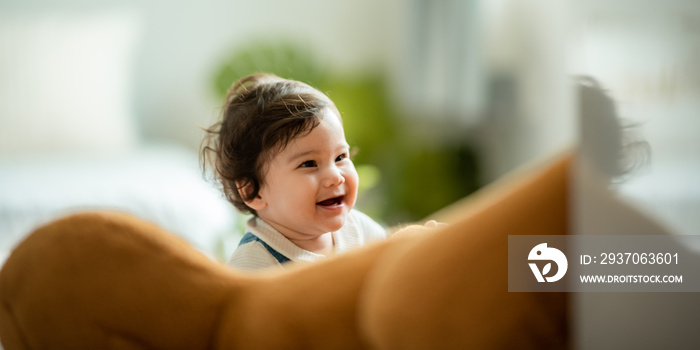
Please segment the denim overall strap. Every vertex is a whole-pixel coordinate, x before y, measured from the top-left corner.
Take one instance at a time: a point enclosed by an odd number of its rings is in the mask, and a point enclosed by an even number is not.
[[[275,250],[271,247],[265,242],[261,239],[252,233],[248,231],[242,238],[239,243],[239,246],[253,241],[257,241],[261,243],[270,254],[281,264],[291,261],[291,260]]]

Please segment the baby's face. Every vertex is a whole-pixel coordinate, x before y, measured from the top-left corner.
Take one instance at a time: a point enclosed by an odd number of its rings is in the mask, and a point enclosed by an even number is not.
[[[329,109],[325,109],[320,124],[307,134],[291,141],[286,148],[276,154],[266,166],[265,180],[258,195],[264,208],[256,210],[259,216],[291,240],[310,239],[328,232],[336,231],[344,225],[347,214],[355,204],[359,179],[353,164],[349,157],[349,147],[345,139],[343,128],[338,116]]]

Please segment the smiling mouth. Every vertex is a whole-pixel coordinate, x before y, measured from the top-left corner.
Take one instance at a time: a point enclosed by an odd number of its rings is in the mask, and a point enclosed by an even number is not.
[[[341,205],[343,202],[344,196],[337,196],[339,197],[330,198],[323,201],[317,203],[317,205],[321,206],[326,207]]]

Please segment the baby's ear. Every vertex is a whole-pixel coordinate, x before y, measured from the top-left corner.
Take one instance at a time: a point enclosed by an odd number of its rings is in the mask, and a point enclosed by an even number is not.
[[[246,179],[244,180],[236,180],[236,186],[239,194],[247,206],[256,211],[259,211],[265,208],[267,204],[265,200],[261,197],[259,193],[251,199],[249,199],[254,191],[254,186],[251,180]]]

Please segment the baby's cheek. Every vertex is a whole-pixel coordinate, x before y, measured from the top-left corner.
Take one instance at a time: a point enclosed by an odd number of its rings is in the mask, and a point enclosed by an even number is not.
[[[359,185],[359,177],[357,173],[353,167],[352,172],[350,172],[346,178],[346,184],[348,188],[348,191],[352,191],[352,195],[354,198],[357,194],[358,189]]]
[[[352,162],[349,163],[346,179],[346,182],[348,178],[355,185],[353,186],[357,187],[359,183],[359,176],[356,169],[352,163]]]

